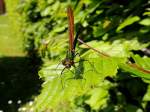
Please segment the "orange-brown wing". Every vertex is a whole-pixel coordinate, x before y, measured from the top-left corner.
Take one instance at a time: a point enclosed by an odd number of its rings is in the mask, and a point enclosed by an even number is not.
[[[74,22],[73,9],[72,11],[71,6],[68,6],[67,11],[68,18],[69,28],[69,49],[70,51],[74,51],[73,42],[74,44]]]

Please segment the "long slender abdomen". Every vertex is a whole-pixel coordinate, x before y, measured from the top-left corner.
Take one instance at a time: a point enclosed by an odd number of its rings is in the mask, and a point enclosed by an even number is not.
[[[68,6],[67,11],[68,18],[69,30],[69,49],[70,51],[74,51],[74,46],[73,48],[74,44],[73,46],[74,38],[74,22],[73,9],[72,11],[71,6]]]

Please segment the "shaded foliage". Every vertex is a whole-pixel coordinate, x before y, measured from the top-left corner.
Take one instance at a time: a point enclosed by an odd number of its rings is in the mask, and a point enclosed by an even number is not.
[[[10,112],[14,112],[17,111],[20,106],[25,103],[34,99],[31,96],[39,94],[36,92],[39,91],[42,81],[38,79],[37,72],[39,68],[38,63],[36,62],[32,63],[32,66],[31,64],[31,60],[27,57],[2,57],[4,58],[0,58],[0,100],[0,109],[4,111]],[[8,103],[11,102],[13,103]]]

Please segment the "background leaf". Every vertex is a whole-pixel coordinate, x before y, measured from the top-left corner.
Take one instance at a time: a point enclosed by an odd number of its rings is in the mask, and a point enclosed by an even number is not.
[[[121,23],[116,30],[118,32],[125,27],[134,23],[135,22],[139,21],[141,19],[137,16],[132,16],[134,17],[129,17],[125,20],[123,20],[125,21]]]

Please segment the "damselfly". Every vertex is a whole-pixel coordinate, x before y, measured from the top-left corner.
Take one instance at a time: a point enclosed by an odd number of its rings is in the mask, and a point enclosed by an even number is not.
[[[75,64],[74,59],[77,54],[75,50],[77,42],[78,35],[76,35],[75,39],[74,36],[74,18],[73,11],[71,7],[72,6],[68,6],[67,11],[68,19],[69,29],[68,27],[69,31],[69,47],[67,51],[67,53],[65,59],[62,60],[62,64],[65,66],[61,73],[61,75],[66,68],[68,69],[72,67],[72,66],[75,67]]]
[[[77,42],[78,41],[83,44],[95,51],[99,53],[104,56],[109,57],[108,55],[101,52],[93,48],[85,43],[80,39],[79,40],[79,36],[77,32],[75,39],[74,36],[74,18],[73,11],[71,7],[72,6],[68,6],[67,11],[68,19],[69,29],[68,27],[69,31],[69,48],[67,52],[66,57],[63,61],[62,59],[62,64],[65,66],[61,73],[61,75],[66,68],[68,69],[72,67],[72,66],[75,67],[75,64],[74,59],[78,53],[77,54],[75,50]],[[86,61],[82,59],[81,61]]]

